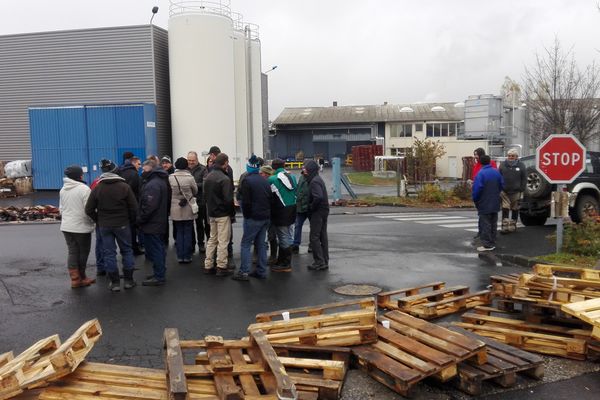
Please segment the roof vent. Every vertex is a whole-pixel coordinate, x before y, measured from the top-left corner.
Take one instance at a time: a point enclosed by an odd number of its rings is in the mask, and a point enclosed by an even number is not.
[[[465,103],[463,102],[457,102],[459,103],[455,103],[454,106],[456,108],[463,108],[465,107]]]
[[[431,108],[431,111],[434,112],[444,112],[446,111],[444,107],[440,106],[435,106]]]
[[[410,107],[404,106],[406,107],[403,107],[398,111],[406,113],[410,112],[414,112],[414,110]]]
[[[333,101],[333,107],[337,107],[338,106],[338,102],[337,101]]]

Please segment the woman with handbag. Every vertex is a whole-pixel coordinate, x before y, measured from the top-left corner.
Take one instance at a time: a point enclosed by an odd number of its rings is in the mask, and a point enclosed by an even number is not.
[[[195,196],[198,190],[195,180],[188,169],[188,163],[186,158],[180,157],[175,162],[175,172],[169,176],[169,181],[172,190],[171,209],[170,215],[175,227],[176,235],[176,246],[177,258],[179,263],[190,263],[193,252],[193,239],[194,221],[197,217],[198,207]]]

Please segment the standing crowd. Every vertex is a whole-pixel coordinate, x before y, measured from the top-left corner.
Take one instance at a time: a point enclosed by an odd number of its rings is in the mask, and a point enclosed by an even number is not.
[[[474,152],[475,161],[472,178],[473,182],[472,197],[478,211],[479,221],[479,231],[476,237],[482,244],[476,249],[481,252],[494,250],[496,246],[496,241],[498,222],[498,212],[502,210],[501,232],[506,234],[516,232],[519,210],[519,202],[522,198],[527,183],[526,166],[518,159],[519,155],[517,149],[510,149],[507,153],[507,159],[501,163],[499,170],[496,164],[482,148],[478,148]]]
[[[165,285],[167,268],[166,255],[171,227],[178,264],[191,263],[195,250],[204,255],[202,263],[204,273],[222,277],[233,274],[234,280],[247,281],[251,278],[266,279],[269,266],[272,272],[291,272],[293,268],[293,253],[298,255],[303,224],[308,219],[310,223],[310,248],[314,261],[308,268],[316,271],[327,270],[329,266],[327,227],[329,208],[326,186],[319,175],[320,165],[311,159],[305,162],[299,179],[286,170],[284,160],[276,159],[268,166],[261,157],[251,155],[235,193],[233,172],[228,156],[213,145],[204,166],[200,163],[196,152],[190,151],[186,158],[180,157],[173,164],[170,157],[150,156],[143,162],[131,152],[124,153],[121,166],[104,158],[100,163],[101,175],[88,186],[84,180],[84,171],[79,165],[71,165],[65,169],[64,184],[60,192],[61,227],[68,249],[67,262],[72,288],[89,286],[97,281],[87,275],[86,270],[93,232],[95,231],[97,276],[107,276],[111,292],[120,292],[122,277],[124,290],[135,287],[134,273],[135,257],[143,255],[153,263],[153,272],[141,284],[145,286]],[[243,214],[243,232],[241,242],[241,264],[237,271],[233,256],[233,235],[232,224],[236,222],[236,202]],[[118,269],[117,246],[122,258],[122,272]],[[271,248],[267,260],[267,246]]]

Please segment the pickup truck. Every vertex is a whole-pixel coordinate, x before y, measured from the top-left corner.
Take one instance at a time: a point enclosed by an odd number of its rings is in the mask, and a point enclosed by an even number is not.
[[[600,152],[586,152],[586,170],[570,184],[566,186],[569,196],[569,212],[571,219],[575,222],[580,222],[587,216],[598,215],[600,210]],[[556,185],[551,185],[540,173],[536,168],[535,155],[520,158],[527,168],[527,183],[523,198],[520,203],[520,214],[521,222],[526,226],[543,225],[550,216],[551,192],[556,190]]]

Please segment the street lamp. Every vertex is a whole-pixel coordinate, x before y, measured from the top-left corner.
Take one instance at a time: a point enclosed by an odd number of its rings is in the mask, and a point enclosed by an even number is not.
[[[278,68],[278,66],[276,65],[274,66],[273,66],[268,70],[263,73],[266,74]]]
[[[159,10],[159,6],[154,6],[152,9],[152,15],[150,21],[150,29],[151,51],[152,72],[153,90],[154,106],[157,102],[156,83],[156,69],[155,62],[154,33],[154,29],[152,24],[154,16],[156,15]]]
[[[152,15],[150,21],[150,25],[152,25],[152,22],[154,17],[157,13],[159,11],[159,7],[158,6],[154,6],[152,9]]]

